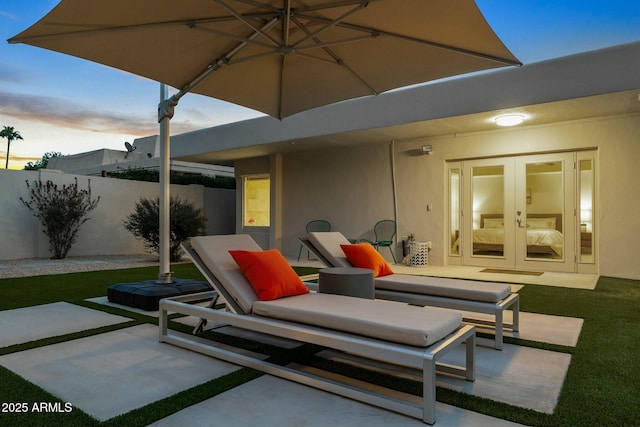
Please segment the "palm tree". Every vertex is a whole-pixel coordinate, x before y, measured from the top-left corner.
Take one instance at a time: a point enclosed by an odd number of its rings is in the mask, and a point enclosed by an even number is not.
[[[4,126],[0,134],[0,138],[7,138],[7,145],[6,160],[5,169],[9,169],[8,168],[10,145],[13,140],[23,140],[23,139],[19,132],[14,130],[14,128],[9,126]]]

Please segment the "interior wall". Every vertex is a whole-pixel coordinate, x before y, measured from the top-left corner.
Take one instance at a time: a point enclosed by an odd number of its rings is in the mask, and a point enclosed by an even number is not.
[[[473,226],[474,229],[483,228],[481,221],[481,214],[499,214],[503,213],[504,207],[504,175],[494,175],[492,176],[476,176],[473,180],[474,219]]]
[[[552,213],[563,212],[562,181],[562,173],[539,173],[537,174],[529,174],[527,178],[527,188],[531,190],[531,204],[527,205],[527,213]]]

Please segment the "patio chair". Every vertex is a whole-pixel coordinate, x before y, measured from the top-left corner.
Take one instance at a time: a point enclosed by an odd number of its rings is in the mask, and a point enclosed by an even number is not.
[[[500,350],[503,348],[503,337],[505,328],[515,332],[519,330],[519,294],[512,292],[510,285],[497,283],[393,273],[389,267],[390,274],[374,278],[375,298],[412,304],[448,308],[462,311],[466,322],[493,328],[495,332],[495,338],[492,343],[493,347]],[[353,267],[341,245],[351,244],[340,232],[331,232],[323,233],[317,232],[300,239],[302,243],[318,257],[327,267]],[[511,307],[513,316],[512,323],[504,321],[504,312]],[[474,313],[492,316],[488,320],[483,316],[475,316]]]
[[[228,235],[224,236],[201,236],[192,238],[190,244],[182,246],[215,290],[210,292],[164,299],[160,303],[160,341],[192,350],[223,360],[353,399],[418,418],[432,425],[435,421],[436,371],[459,376],[470,381],[475,380],[475,327],[461,324],[462,317],[458,313],[432,308],[415,307],[400,303],[310,292],[306,289],[300,294],[272,300],[260,300],[254,289],[255,283],[250,283],[247,277],[255,279],[247,270],[246,276],[232,257],[240,254],[261,257],[264,252],[249,235]],[[417,399],[394,391],[387,395],[378,388],[360,387],[352,381],[342,382],[333,375],[324,376],[317,370],[296,369],[296,365],[281,366],[255,354],[173,331],[168,328],[169,312],[205,318],[216,323],[306,343],[310,343],[365,359],[420,370],[423,374],[423,397]],[[439,359],[462,343],[467,354],[462,365],[442,364]],[[191,304],[204,298],[216,299],[219,292],[226,301],[228,310],[217,310]],[[263,278],[273,273],[269,267],[281,262],[270,261],[263,265],[255,264],[257,277]],[[287,268],[279,267],[277,274],[295,274],[282,257]]]
[[[375,237],[374,241],[363,239],[360,241],[369,243],[375,247],[378,252],[380,247],[387,247],[391,253],[394,263],[397,263],[393,249],[394,238],[396,234],[396,223],[392,220],[381,220],[375,224],[373,229]]]
[[[306,233],[308,234],[312,232],[331,232],[331,225],[328,221],[324,220],[313,220],[308,222],[306,226]],[[297,259],[299,262],[301,254],[304,245],[300,244],[299,253]],[[307,257],[309,260],[309,251],[307,251]]]

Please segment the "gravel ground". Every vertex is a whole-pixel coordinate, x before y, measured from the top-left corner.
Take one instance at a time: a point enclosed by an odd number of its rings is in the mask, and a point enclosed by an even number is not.
[[[7,278],[70,273],[78,272],[121,269],[152,266],[159,266],[157,257],[146,254],[141,255],[104,256],[82,257],[68,257],[62,260],[55,260],[42,258],[34,259],[4,260],[0,260],[0,279]]]

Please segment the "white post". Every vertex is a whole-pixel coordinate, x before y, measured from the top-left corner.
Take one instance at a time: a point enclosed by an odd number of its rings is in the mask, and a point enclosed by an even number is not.
[[[163,284],[167,284],[172,283],[172,273],[170,270],[170,256],[169,252],[170,244],[170,121],[173,114],[173,108],[178,102],[168,98],[168,90],[166,84],[161,84],[160,89],[160,102],[158,108],[158,118],[160,126],[160,141],[161,145],[160,154],[160,169],[159,184],[160,188],[159,201],[159,269],[158,283]]]

